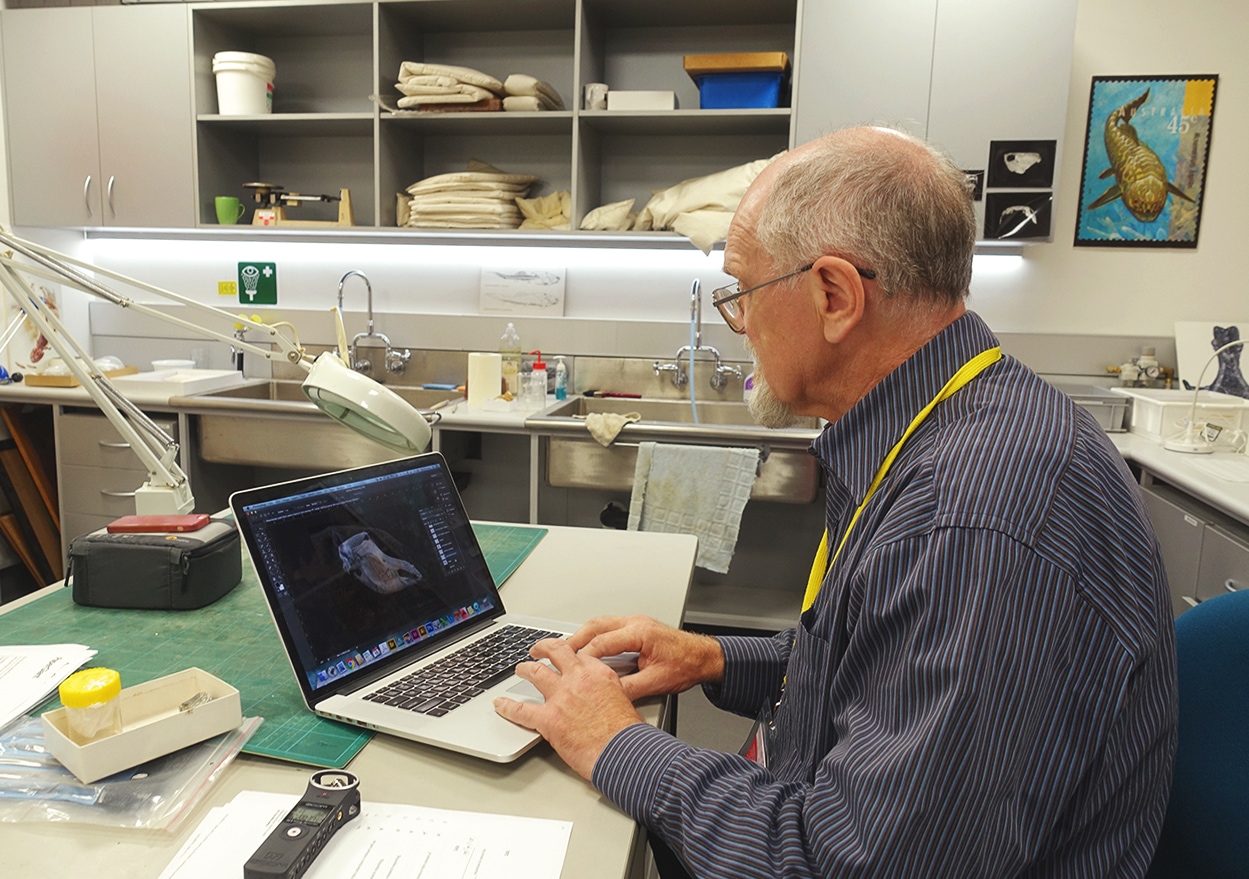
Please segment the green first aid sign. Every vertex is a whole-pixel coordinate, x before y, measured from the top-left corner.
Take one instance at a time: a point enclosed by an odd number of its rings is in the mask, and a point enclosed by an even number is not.
[[[238,300],[241,305],[277,305],[277,282],[276,263],[268,262],[238,262]]]

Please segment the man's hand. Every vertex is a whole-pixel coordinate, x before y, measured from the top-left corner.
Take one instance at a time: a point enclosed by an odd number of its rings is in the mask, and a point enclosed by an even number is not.
[[[566,763],[588,781],[598,756],[617,732],[642,720],[627,697],[615,672],[597,658],[578,655],[566,640],[548,639],[536,643],[530,653],[538,660],[547,659],[551,666],[539,661],[519,663],[516,670],[518,676],[531,682],[543,694],[544,704],[522,703],[502,696],[494,700],[494,708],[505,719],[537,731],[547,740]]]
[[[567,639],[568,646],[586,656],[603,657],[631,651],[638,653],[638,672],[620,679],[625,693],[632,700],[654,695],[664,695],[682,692],[698,684],[719,682],[723,675],[724,658],[719,643],[710,637],[673,628],[646,617],[605,617],[592,619]]]

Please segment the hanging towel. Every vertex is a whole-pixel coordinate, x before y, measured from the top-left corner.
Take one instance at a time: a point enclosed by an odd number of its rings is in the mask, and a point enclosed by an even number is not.
[[[584,416],[588,431],[601,446],[608,447],[613,443],[626,424],[641,421],[641,415],[636,412],[628,413],[594,413]]]
[[[726,574],[735,548],[742,512],[751,492],[759,462],[759,450],[708,446],[696,446],[640,442],[627,529],[694,534],[699,540],[696,565],[714,572]]]

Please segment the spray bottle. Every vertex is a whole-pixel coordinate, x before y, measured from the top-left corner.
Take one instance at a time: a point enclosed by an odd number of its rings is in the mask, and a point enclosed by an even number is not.
[[[563,355],[557,355],[556,359],[554,393],[556,400],[565,400],[567,397],[567,369],[565,364]]]

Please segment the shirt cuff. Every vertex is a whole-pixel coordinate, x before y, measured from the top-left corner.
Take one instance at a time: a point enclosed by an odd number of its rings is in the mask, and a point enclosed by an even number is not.
[[[645,824],[656,800],[665,772],[678,756],[693,747],[646,723],[635,723],[617,733],[600,754],[592,770],[591,784],[635,820]]]

